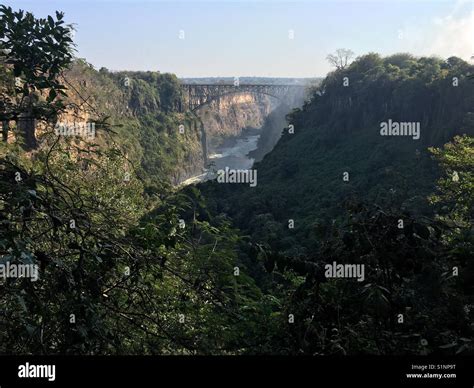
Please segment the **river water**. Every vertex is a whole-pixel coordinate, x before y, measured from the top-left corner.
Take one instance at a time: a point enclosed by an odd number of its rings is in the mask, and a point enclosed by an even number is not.
[[[253,166],[254,159],[247,156],[247,154],[257,148],[257,144],[260,134],[257,134],[253,131],[247,133],[243,132],[241,136],[228,142],[215,150],[215,153],[208,154],[208,159],[210,166],[210,170],[216,170],[225,169],[226,166],[230,169],[249,169]],[[192,177],[182,182],[181,185],[188,185],[204,181],[210,178],[207,171],[205,173]]]

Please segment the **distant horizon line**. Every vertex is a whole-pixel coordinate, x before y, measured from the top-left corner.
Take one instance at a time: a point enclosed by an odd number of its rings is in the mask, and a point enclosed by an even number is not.
[[[235,77],[240,78],[279,78],[300,79],[305,79],[322,78],[322,76],[300,77],[302,76],[267,76],[253,75],[249,76],[247,75],[245,76],[177,76],[177,77],[182,79],[189,78],[187,79],[208,78],[225,78],[234,79]]]
[[[225,78],[234,79],[235,77],[242,78],[277,78],[300,79],[310,79],[325,78],[327,75],[303,76],[280,76],[258,75],[237,75],[211,75],[189,76],[180,76],[172,71],[150,70],[142,70],[120,69],[122,70],[108,68],[105,66],[98,66],[86,60],[88,59],[81,57],[76,57],[75,60],[83,61],[87,64],[91,66],[98,71],[103,68],[112,73],[129,72],[147,72],[167,74],[174,74],[177,78],[182,79],[215,78]]]
[[[146,72],[166,74],[171,74],[176,75],[177,78],[182,79],[202,79],[207,78],[222,79],[226,78],[230,79],[234,79],[236,77],[240,79],[243,78],[277,78],[300,79],[312,79],[325,78],[327,75],[307,76],[286,76],[250,75],[239,76],[231,75],[227,75],[197,76],[180,76],[173,72],[168,71],[152,70],[131,70],[129,69],[125,70],[121,70],[111,69],[105,68],[110,72],[114,73],[127,72]],[[103,67],[99,67],[97,70]]]
[[[311,80],[324,79],[325,77],[326,76],[310,77],[299,77],[277,76],[239,76],[238,79],[240,80],[248,78],[274,79],[280,79],[303,80]],[[181,77],[177,76],[178,79],[183,80],[199,80],[203,79],[224,80],[234,80],[234,76],[223,76],[221,77],[217,76],[204,77],[206,76],[190,77]]]

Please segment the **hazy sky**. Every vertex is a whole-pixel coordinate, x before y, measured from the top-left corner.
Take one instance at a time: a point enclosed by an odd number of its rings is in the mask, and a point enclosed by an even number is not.
[[[395,1],[318,1],[196,1],[72,0],[17,0],[13,1],[3,0],[3,4],[33,12],[39,18],[58,10],[63,10],[67,23],[74,23],[76,27],[77,56],[84,58],[98,68],[104,66],[112,70],[149,70],[175,73],[181,77],[218,76],[270,76],[311,77],[324,75],[330,69],[325,56],[338,48],[349,48],[359,55],[374,51],[384,55],[399,52],[410,52],[417,55],[459,56],[467,60],[474,54],[474,3],[470,1],[417,0]]]

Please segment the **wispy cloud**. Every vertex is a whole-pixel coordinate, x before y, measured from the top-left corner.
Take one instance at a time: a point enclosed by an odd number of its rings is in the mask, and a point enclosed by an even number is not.
[[[443,57],[457,56],[469,61],[474,54],[474,10],[472,1],[458,1],[455,5],[450,13],[441,17],[432,18],[430,27],[420,31],[416,27],[412,29],[410,35],[414,37],[410,51],[415,52],[421,55],[435,55]]]

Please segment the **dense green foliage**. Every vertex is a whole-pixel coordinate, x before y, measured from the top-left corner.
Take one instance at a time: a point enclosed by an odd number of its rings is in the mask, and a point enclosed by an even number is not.
[[[439,164],[432,157],[428,146],[440,144],[458,134],[473,135],[474,83],[468,79],[474,68],[458,58],[447,59],[415,58],[404,53],[382,59],[378,54],[370,54],[359,58],[349,66],[330,73],[303,108],[289,115],[288,120],[294,127],[294,134],[286,130],[274,150],[253,167],[258,171],[258,187],[209,183],[200,186],[213,214],[226,214],[260,251],[261,264],[257,284],[271,294],[279,298],[284,312],[295,315],[291,341],[276,351],[311,354],[346,353],[373,353],[382,354],[468,351],[473,335],[471,307],[473,266],[472,194],[473,152],[472,136],[457,137],[442,149],[431,149]],[[334,262],[364,264],[367,272],[363,283],[345,279],[329,280],[324,276],[324,264]],[[388,120],[421,122],[421,138],[380,136],[380,122]],[[398,323],[399,314],[403,314],[404,324]],[[460,180],[453,181],[454,171]]]
[[[26,124],[34,119],[50,121],[56,119],[58,114],[64,111],[65,107],[61,99],[56,98],[60,95],[65,95],[64,91],[65,87],[57,80],[63,69],[72,61],[72,40],[70,36],[71,28],[64,25],[62,13],[56,12],[56,20],[50,16],[46,19],[35,19],[32,13],[20,11],[16,12],[9,7],[0,5],[0,55],[2,86],[0,90],[0,119],[3,124],[3,138],[8,137],[8,122],[12,120],[24,126],[24,143],[27,149],[36,147],[35,126]]]
[[[64,101],[67,114],[99,123],[96,137],[91,139],[74,136],[59,136],[54,133],[55,120],[45,120],[42,124],[41,142],[32,153],[24,153],[15,141],[1,143],[0,174],[0,238],[1,264],[25,265],[34,264],[40,267],[39,279],[9,277],[0,279],[0,353],[149,354],[184,354],[256,352],[269,342],[260,340],[272,327],[270,312],[273,301],[264,297],[246,271],[235,250],[240,238],[225,219],[214,218],[210,224],[203,202],[196,195],[171,197],[166,181],[181,161],[185,164],[186,141],[192,143],[192,119],[173,111],[177,90],[175,76],[150,74],[110,74],[103,69],[97,72],[80,59],[70,68],[60,67],[63,76],[54,78],[61,89],[68,92]],[[180,122],[185,122],[186,133],[179,138],[177,127]],[[122,83],[125,76],[130,78],[126,85]],[[63,108],[55,110],[59,117]]]
[[[474,72],[474,67],[457,58],[451,58],[445,61],[429,58],[416,59],[404,53],[383,59],[374,53],[360,58],[345,69],[330,73],[303,108],[289,115],[288,120],[294,127],[294,135],[285,130],[274,150],[255,166],[258,172],[258,187],[211,185],[208,190],[216,190],[215,198],[226,198],[216,210],[230,214],[238,225],[261,241],[266,241],[278,250],[313,249],[315,240],[311,235],[317,227],[330,225],[347,212],[340,205],[354,197],[368,203],[384,201],[395,203],[403,209],[422,214],[432,212],[426,197],[433,191],[439,171],[428,150],[428,146],[442,144],[458,134],[474,135],[474,123],[469,121],[474,103],[474,83],[465,77]],[[380,137],[380,122],[390,119],[421,122],[421,138],[415,141],[410,137]],[[427,62],[437,64],[427,82]],[[288,219],[295,219],[295,230],[288,231]],[[452,79],[455,75],[460,80],[458,86],[453,86]],[[344,76],[349,78],[349,86],[344,86]],[[346,171],[349,179],[343,180]],[[431,89],[440,89],[436,93]]]

